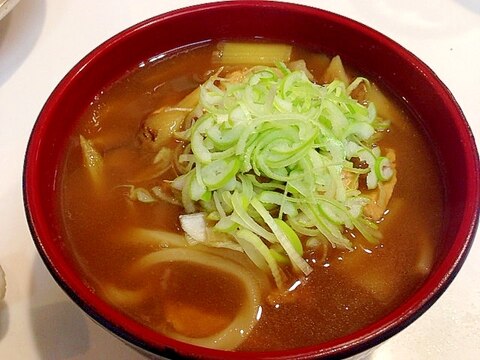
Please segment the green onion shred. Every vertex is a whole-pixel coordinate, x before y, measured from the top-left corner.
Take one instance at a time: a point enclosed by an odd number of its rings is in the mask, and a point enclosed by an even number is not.
[[[349,95],[358,84],[369,81],[360,77],[349,85],[337,80],[323,86],[310,81],[303,71],[290,71],[282,62],[275,67],[254,67],[248,71],[240,83],[221,77],[219,71],[200,87],[200,105],[203,111],[190,130],[182,133],[182,140],[188,145],[179,158],[189,162],[188,171],[172,182],[181,190],[184,208],[191,213],[203,213],[213,232],[228,234],[231,241],[240,244],[244,251],[259,267],[269,269],[278,287],[283,289],[286,284],[282,266],[289,263],[298,272],[307,275],[313,270],[304,257],[303,240],[314,238],[329,241],[333,247],[352,249],[353,245],[345,230],[356,230],[375,245],[382,237],[376,225],[362,215],[362,208],[369,202],[359,189],[359,177],[364,175],[367,189],[375,189],[379,183],[390,179],[393,171],[390,162],[372,140],[375,134],[385,129],[386,120],[379,119],[373,103],[361,104]],[[366,164],[360,168],[353,165],[354,160]],[[208,238],[203,244],[209,245]]]

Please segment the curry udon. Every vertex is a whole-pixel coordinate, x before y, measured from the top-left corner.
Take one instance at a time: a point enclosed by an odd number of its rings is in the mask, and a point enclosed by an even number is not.
[[[442,186],[436,160],[428,141],[408,112],[355,70],[343,65],[341,59],[287,45],[226,42],[204,45],[147,61],[98,94],[82,117],[68,147],[65,158],[59,199],[66,241],[87,284],[105,300],[138,321],[166,335],[201,346],[232,350],[279,350],[315,344],[352,333],[389,313],[420,285],[433,266],[442,217]]]

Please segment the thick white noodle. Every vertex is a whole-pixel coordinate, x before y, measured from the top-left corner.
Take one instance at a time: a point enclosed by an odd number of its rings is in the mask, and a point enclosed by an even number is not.
[[[155,229],[151,229],[138,227],[134,227],[125,232],[125,236],[123,237],[126,241],[133,242],[137,244],[152,245],[157,245],[162,248],[168,248],[187,247],[188,243],[183,235],[161,230]]]
[[[242,283],[246,292],[246,300],[242,305],[236,316],[228,326],[222,330],[212,335],[201,338],[195,338],[186,336],[173,331],[173,330],[166,331],[162,329],[164,334],[180,341],[208,348],[227,350],[232,350],[239,346],[247,337],[257,322],[257,314],[259,310],[261,293],[258,283],[255,279],[251,271],[235,262],[210,253],[187,248],[169,248],[154,252],[140,259],[136,266],[136,271],[141,271],[154,265],[162,263],[182,262],[186,262],[214,268],[224,272],[239,279]]]

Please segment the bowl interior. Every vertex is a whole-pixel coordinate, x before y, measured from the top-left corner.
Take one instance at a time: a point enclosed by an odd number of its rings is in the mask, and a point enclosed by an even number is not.
[[[435,267],[425,284],[399,308],[367,329],[317,347],[293,350],[269,355],[284,357],[303,355],[349,355],[372,346],[402,329],[427,309],[450,283],[463,261],[471,244],[478,217],[479,187],[478,156],[472,136],[461,111],[450,93],[430,69],[413,55],[386,37],[356,22],[321,10],[283,3],[265,2],[226,2],[188,8],[150,19],[123,32],[99,46],[70,71],[54,91],[40,114],[30,139],[24,170],[24,193],[27,216],[35,242],[45,263],[62,288],[93,318],[122,338],[138,346],[156,353],[172,349],[184,355],[197,353],[211,357],[225,358],[226,354],[217,351],[201,349],[166,338],[134,322],[102,301],[86,287],[65,251],[55,200],[62,153],[78,119],[97,93],[143,61],[188,45],[211,40],[264,38],[269,40],[297,44],[308,49],[334,55],[339,54],[345,61],[371,78],[378,81],[410,109],[426,132],[434,148],[444,177],[446,210],[444,216],[444,228],[439,257]],[[241,358],[241,354],[227,355]]]

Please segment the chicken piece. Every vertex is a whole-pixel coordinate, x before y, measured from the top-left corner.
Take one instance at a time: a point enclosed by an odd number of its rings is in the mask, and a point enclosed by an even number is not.
[[[229,81],[227,82],[229,83],[239,83],[243,82],[246,78],[248,76],[251,74],[261,70],[265,68],[266,67],[260,66],[256,66],[254,67],[248,68],[246,67],[242,69],[237,70],[228,72],[225,76],[224,78]],[[281,75],[280,69],[272,68],[270,69],[275,72],[279,75]],[[223,90],[225,89],[223,83],[220,83],[219,87]]]
[[[149,115],[142,124],[140,131],[141,132],[140,137],[146,144],[151,145],[156,149],[167,143],[171,138],[174,132],[179,130],[185,118],[196,106],[198,104],[200,92],[200,88],[198,87],[177,103],[175,107],[167,106],[163,106]]]
[[[395,152],[391,149],[387,149],[386,157],[390,160],[393,170],[393,174],[390,180],[386,182],[379,182],[376,189],[366,194],[371,200],[364,208],[363,211],[365,215],[373,220],[377,221],[381,219],[384,215],[388,205],[393,193],[393,191],[397,181],[396,170],[396,166],[395,162],[396,158]]]
[[[246,68],[242,70],[237,70],[229,73],[224,77],[229,80],[230,83],[239,83],[243,81],[244,81],[246,75],[249,69]]]
[[[357,174],[354,173],[349,171],[343,170],[341,174],[342,182],[345,188],[350,189],[357,189],[358,187],[358,178]]]

